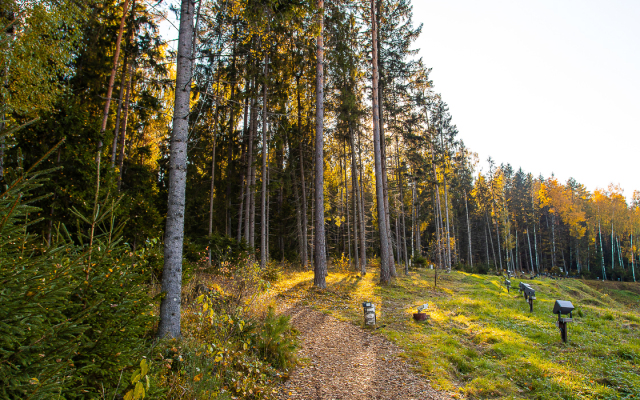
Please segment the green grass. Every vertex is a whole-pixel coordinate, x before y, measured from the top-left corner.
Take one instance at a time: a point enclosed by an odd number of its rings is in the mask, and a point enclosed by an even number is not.
[[[433,270],[422,270],[407,277],[400,276],[391,285],[379,286],[377,274],[369,274],[363,278],[347,273],[329,273],[327,291],[306,290],[312,286],[312,274],[308,272],[289,274],[273,289],[285,298],[292,298],[331,314],[342,320],[362,325],[362,300],[375,302],[380,329],[373,332],[383,335],[405,350],[403,356],[411,358],[434,387],[462,398],[505,398],[566,399],[619,398],[640,399],[640,285],[628,284],[623,288],[604,282],[595,283],[572,279],[558,281],[548,279],[526,280],[537,290],[533,313],[529,313],[529,305],[517,291],[519,279],[512,279],[513,288],[509,295],[502,284],[504,278],[455,272],[439,275],[438,288],[433,288]],[[569,342],[564,344],[555,325],[557,317],[551,313],[555,299],[570,300],[576,308],[573,323],[569,323]],[[429,319],[422,323],[413,322],[412,315],[416,306],[429,302]]]

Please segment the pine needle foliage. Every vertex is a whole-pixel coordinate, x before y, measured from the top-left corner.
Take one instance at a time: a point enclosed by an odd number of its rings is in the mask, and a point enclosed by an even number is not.
[[[44,197],[34,198],[29,193],[40,187],[54,169],[34,172],[35,166],[25,172],[18,156],[18,167],[7,170],[4,187],[0,193],[0,383],[0,399],[43,399],[50,398],[71,399],[94,398],[106,395],[113,397],[116,393],[122,372],[138,363],[145,349],[145,335],[150,330],[154,319],[144,283],[150,278],[142,250],[134,254],[118,237],[123,225],[116,225],[113,214],[118,202],[104,197],[105,207],[96,206],[90,218],[75,210],[79,234],[73,238],[63,224],[57,226],[49,244],[28,229],[40,220],[29,217],[41,210],[35,204]],[[90,226],[95,227],[93,237],[89,237]]]

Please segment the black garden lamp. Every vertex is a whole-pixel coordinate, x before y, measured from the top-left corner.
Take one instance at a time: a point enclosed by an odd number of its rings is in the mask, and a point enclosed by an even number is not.
[[[572,312],[574,309],[574,307],[570,301],[556,300],[555,305],[554,303],[553,313],[558,315],[557,325],[560,330],[563,342],[567,343],[567,327],[566,322],[573,322],[572,316]],[[562,315],[566,315],[569,314],[569,318],[562,317]]]
[[[525,288],[524,289],[525,297],[526,299],[527,297],[530,308],[530,312],[534,311],[533,310],[533,300],[535,300],[536,299],[535,294],[535,289],[528,285],[527,284]]]

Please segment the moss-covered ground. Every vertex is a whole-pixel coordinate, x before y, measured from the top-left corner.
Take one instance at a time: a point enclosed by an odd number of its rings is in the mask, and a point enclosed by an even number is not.
[[[544,399],[640,398],[640,285],[585,281],[576,279],[526,279],[537,291],[532,314],[528,304],[517,289],[520,279],[512,278],[512,292],[507,293],[503,277],[459,272],[439,273],[437,287],[434,287],[434,270],[411,271],[409,276],[399,275],[390,285],[380,286],[377,273],[369,273],[364,277],[348,272],[330,272],[327,278],[328,288],[322,291],[313,289],[313,272],[289,272],[270,290],[276,300],[306,304],[343,320],[362,325],[362,301],[370,301],[376,304],[378,326],[374,333],[383,335],[405,350],[404,356],[410,358],[436,389],[444,390],[459,398],[521,398]],[[575,305],[574,320],[568,327],[569,343],[562,343],[552,309],[556,299],[569,300]],[[427,321],[419,323],[412,319],[415,307],[424,303],[429,304]]]

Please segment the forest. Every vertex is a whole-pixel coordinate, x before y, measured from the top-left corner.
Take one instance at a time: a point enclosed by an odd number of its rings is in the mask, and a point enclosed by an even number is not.
[[[590,280],[636,282],[640,225],[640,190],[626,198],[622,187],[613,185],[591,192],[573,178],[563,183],[553,176],[538,176],[511,165],[482,160],[463,142],[447,104],[414,45],[423,27],[413,17],[411,0],[181,0],[180,9],[152,0],[2,0],[2,19],[0,161],[0,295],[0,375],[7,384],[0,392],[2,398],[49,398],[64,392],[67,398],[106,398],[129,389],[128,399],[139,398],[144,376],[149,397],[149,343],[153,337],[181,338],[191,320],[182,314],[185,287],[197,293],[193,277],[205,272],[224,277],[230,286],[237,276],[262,284],[287,269],[313,271],[315,288],[323,290],[334,268],[375,275],[382,286],[421,268],[482,274],[545,274]],[[242,337],[246,318],[221,310],[206,287],[207,296],[197,298],[235,329],[228,337]],[[161,36],[159,28],[172,12],[179,20],[172,43]],[[265,328],[256,321],[253,343],[259,343]],[[121,383],[124,370],[139,375],[129,383]],[[271,360],[269,374],[288,366]],[[264,346],[257,354],[285,351]],[[163,354],[176,353],[176,345],[168,344]],[[173,377],[163,375],[165,389]],[[255,387],[264,384],[257,373]],[[220,369],[216,379],[226,382]]]

